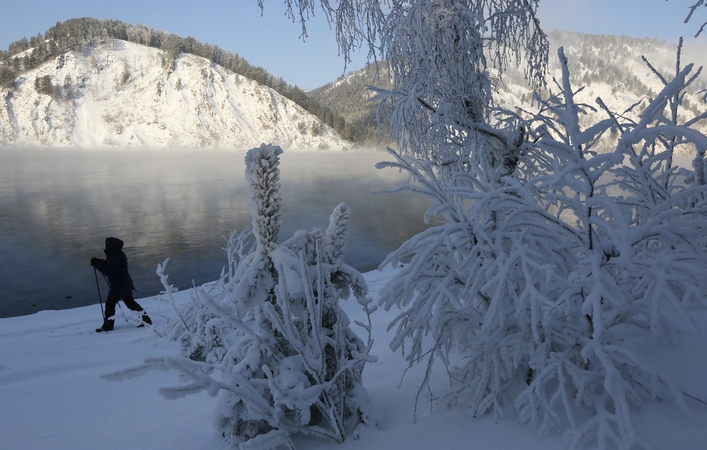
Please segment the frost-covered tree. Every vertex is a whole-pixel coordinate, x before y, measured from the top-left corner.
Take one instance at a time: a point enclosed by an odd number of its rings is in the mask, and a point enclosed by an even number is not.
[[[539,146],[552,160],[553,167],[547,175],[538,176],[530,189],[540,193],[545,205],[552,204],[558,218],[577,236],[572,240],[577,263],[568,278],[572,284],[562,295],[577,306],[577,313],[585,314],[587,330],[576,346],[578,360],[573,363],[582,370],[571,377],[575,404],[582,404],[594,412],[594,416],[582,424],[575,421],[567,436],[573,448],[598,439],[600,449],[611,441],[619,448],[649,447],[633,433],[629,409],[640,407],[643,400],[671,396],[682,406],[682,398],[656,368],[646,364],[631,345],[638,340],[653,339],[671,341],[675,333],[696,330],[688,312],[692,302],[705,303],[705,283],[699,275],[706,269],[704,229],[707,217],[704,201],[705,187],[695,180],[697,174],[678,170],[672,162],[679,151],[695,151],[695,164],[700,166],[707,143],[707,138],[691,127],[707,118],[707,113],[678,124],[678,112],[685,90],[699,75],[701,68],[691,75],[694,66],[680,67],[679,48],[676,72],[671,81],[656,73],[666,86],[656,97],[640,107],[639,121],[608,111],[600,98],[596,103],[609,114],[607,120],[580,131],[577,116],[588,106],[575,104],[564,54],[559,52],[564,74],[561,94],[546,101],[537,119],[541,125],[535,128]],[[613,153],[597,154],[591,146],[609,127],[615,127],[621,136]],[[516,402],[535,424],[551,416],[550,410],[537,417],[531,406],[544,410],[543,401],[532,402],[529,395]],[[548,379],[543,378],[558,369],[549,368],[530,387],[543,392],[545,384],[570,380],[566,373],[557,372]]]
[[[537,100],[542,108],[526,126],[533,143],[524,143],[515,170],[484,183],[474,170],[455,173],[453,182],[430,183],[435,174],[430,164],[393,152],[396,162],[386,164],[408,172],[414,182],[401,186],[433,198],[432,214],[443,217],[443,223],[412,238],[382,264],[409,261],[381,292],[381,302],[388,308],[398,306],[402,311],[392,324],[397,333],[391,347],[404,349],[410,363],[426,360],[429,374],[438,359],[448,368],[453,387],[442,397],[476,416],[491,412],[503,416],[505,405],[513,405],[521,421],[535,425],[541,435],[551,430],[563,432],[571,448],[623,448],[650,447],[634,433],[630,413],[647,399],[670,397],[684,408],[681,391],[642,358],[636,344],[646,340],[671,341],[675,334],[696,329],[688,311],[693,302],[705,303],[707,257],[704,161],[707,138],[691,127],[707,118],[707,112],[680,123],[678,111],[686,87],[695,80],[692,65],[682,68],[678,62],[673,80],[662,77],[666,87],[645,105],[637,105],[639,121],[606,110],[608,118],[582,130],[578,116],[591,106],[576,103],[564,52],[558,51],[564,76],[557,85],[559,93]],[[600,154],[593,148],[602,135],[614,127],[621,135],[614,152]],[[694,171],[678,170],[672,160],[679,150],[695,152]]]
[[[548,42],[538,23],[536,12],[539,0],[343,0],[333,3],[323,0],[286,0],[287,15],[302,23],[302,37],[306,36],[306,23],[318,4],[335,31],[341,54],[348,60],[352,51],[363,45],[367,46],[370,59],[385,61],[394,87],[389,90],[376,90],[382,106],[390,106],[390,131],[399,151],[432,162],[438,171],[450,174],[456,171],[467,171],[470,165],[485,164],[495,167],[506,164],[516,156],[519,131],[503,132],[487,125],[493,81],[488,69],[495,68],[501,75],[508,65],[523,60],[526,75],[536,86],[541,84],[547,62]]]
[[[348,315],[339,307],[339,302],[354,297],[368,317],[373,311],[366,284],[361,274],[343,262],[351,209],[343,202],[334,209],[327,230],[299,231],[283,243],[279,243],[281,216],[280,207],[279,162],[280,148],[263,145],[249,151],[246,157],[246,172],[255,248],[249,251],[247,234],[232,234],[228,244],[229,266],[215,286],[194,288],[193,302],[174,316],[172,336],[179,340],[182,356],[150,359],[143,366],[108,376],[113,379],[121,379],[151,369],[176,369],[189,381],[188,385],[160,390],[166,398],[176,398],[202,391],[218,397],[213,426],[235,447],[256,449],[295,448],[293,434],[303,433],[340,442],[353,432],[358,424],[377,425],[377,420],[361,380],[365,363],[376,361],[369,353],[372,346],[370,323],[355,322],[369,333],[365,342],[354,333]],[[163,264],[158,268],[168,299],[173,291],[166,278]]]
[[[434,202],[427,215],[440,223],[406,242],[382,264],[403,264],[398,274],[381,292],[381,304],[402,310],[391,325],[396,332],[391,348],[404,350],[410,364],[426,361],[428,377],[437,360],[449,371],[452,387],[443,398],[475,415],[507,412],[512,404],[521,421],[533,424],[542,434],[553,429],[564,433],[572,448],[616,446],[627,449],[646,444],[633,431],[630,411],[647,399],[671,396],[684,407],[681,394],[660,372],[645,362],[634,346],[643,339],[663,340],[692,327],[688,311],[691,302],[704,302],[705,281],[698,276],[707,269],[705,256],[704,151],[707,139],[692,128],[704,115],[679,123],[676,112],[683,100],[682,90],[692,82],[691,67],[680,68],[657,97],[635,108],[639,121],[606,110],[607,119],[582,130],[577,117],[592,106],[576,104],[564,55],[560,53],[564,76],[558,85],[559,93],[540,100],[541,109],[531,122],[493,111],[491,67],[501,74],[511,59],[524,61],[527,77],[538,85],[545,68],[547,43],[534,15],[538,2],[425,0],[393,1],[343,0],[334,7],[324,0],[320,2],[336,33],[344,57],[361,42],[387,63],[395,85],[389,90],[376,90],[381,104],[390,106],[390,133],[397,143],[393,162],[380,165],[408,172],[411,181],[399,187],[428,196]],[[672,163],[676,149],[697,150],[693,172],[679,172]],[[315,0],[287,0],[288,14],[305,24]],[[593,146],[609,128],[621,134],[614,152],[599,154]]]

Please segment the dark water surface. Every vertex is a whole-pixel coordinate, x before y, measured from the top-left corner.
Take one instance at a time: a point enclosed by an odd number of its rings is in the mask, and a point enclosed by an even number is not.
[[[101,257],[105,237],[114,236],[124,240],[130,268],[137,289],[136,298],[154,295],[163,290],[154,271],[157,265],[169,256],[169,282],[182,289],[217,278],[226,262],[224,236],[250,223],[244,176],[244,152],[112,150],[0,149],[0,317],[24,315],[46,309],[64,309],[98,303],[98,295],[94,273],[89,263],[91,256]],[[389,159],[386,153],[362,152],[332,153],[286,151],[281,158],[283,221],[281,240],[287,239],[298,229],[326,228],[329,216],[336,205],[345,201],[353,211],[346,254],[347,263],[362,271],[372,270],[406,239],[425,228],[422,218],[429,201],[407,193],[369,194],[374,191],[391,188],[403,177],[392,170],[378,170],[373,167],[376,162]],[[101,278],[101,292],[104,300],[107,288]]]

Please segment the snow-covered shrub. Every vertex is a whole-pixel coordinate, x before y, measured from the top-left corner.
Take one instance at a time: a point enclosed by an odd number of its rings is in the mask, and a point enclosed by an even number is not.
[[[173,295],[178,290],[169,284],[166,268],[170,258],[167,258],[164,262],[158,265],[156,272],[164,288],[158,299],[167,303],[172,313],[166,324],[167,334],[171,339],[180,341],[183,355],[191,359],[202,361],[215,358],[220,361],[225,351],[223,334],[226,327],[207,306],[202,303],[193,290],[191,294],[191,302],[177,307]],[[254,250],[251,228],[247,227],[241,231],[233,230],[226,240],[227,267],[223,270],[219,279],[209,285],[208,292],[217,295],[223,294],[226,284],[234,277],[236,269],[241,261]]]
[[[246,160],[251,212],[257,248],[236,274],[230,286],[226,301],[238,311],[240,324],[237,328],[243,335],[224,358],[224,382],[238,389],[222,391],[219,400],[219,411],[215,419],[217,428],[234,444],[248,443],[266,446],[283,445],[294,447],[289,437],[295,432],[304,432],[340,442],[359,422],[374,423],[366,395],[361,385],[361,373],[365,363],[374,359],[368,355],[372,342],[361,341],[351,330],[349,320],[337,303],[353,295],[369,313],[367,288],[361,275],[342,261],[351,210],[344,203],[335,208],[327,230],[300,231],[279,246],[280,208],[278,158],[281,150],[276,147],[262,146],[249,152]]]
[[[191,331],[184,332],[179,338],[180,347],[184,356],[195,361],[205,361],[209,363],[219,363],[223,358],[226,352],[226,341],[224,335],[224,325],[222,320],[218,318],[206,308],[201,308],[196,312],[195,329]]]
[[[362,340],[352,331],[350,321],[338,302],[353,296],[368,316],[374,311],[363,276],[343,261],[351,209],[343,203],[334,208],[327,230],[299,231],[279,245],[280,222],[279,147],[262,145],[249,151],[246,157],[246,175],[256,248],[232,261],[221,289],[195,288],[191,320],[180,319],[182,357],[148,359],[143,366],[108,377],[119,379],[151,369],[175,368],[190,381],[189,385],[160,390],[166,398],[175,398],[205,390],[218,398],[213,425],[227,441],[239,448],[294,448],[293,434],[302,433],[341,442],[361,423],[375,425],[377,421],[362,382],[364,363],[376,361],[369,353],[372,346],[370,323],[356,323],[368,332],[368,340]]]
[[[608,120],[581,131],[577,120],[583,106],[574,102],[565,58],[561,48],[559,53],[564,73],[561,94],[542,103],[543,109],[537,118],[540,124],[534,135],[541,150],[552,162],[553,168],[548,174],[538,176],[528,188],[537,192],[542,205],[553,205],[561,224],[570,226],[572,250],[578,262],[567,278],[571,283],[560,298],[574,304],[577,315],[583,314],[586,329],[572,347],[577,355],[562,362],[565,368],[553,367],[549,353],[545,357],[545,366],[515,403],[522,419],[537,424],[562,426],[555,407],[548,401],[548,385],[557,384],[569,393],[574,404],[588,407],[595,415],[583,423],[576,421],[568,404],[562,407],[572,428],[565,434],[574,449],[597,439],[601,449],[610,441],[620,448],[632,448],[636,445],[647,446],[633,431],[629,409],[640,407],[643,400],[672,395],[677,404],[684,406],[682,396],[657,369],[645,363],[631,345],[632,341],[650,339],[671,340],[674,333],[696,329],[686,307],[693,301],[704,302],[706,260],[704,229],[707,224],[707,208],[704,202],[705,188],[698,183],[689,184],[673,164],[678,149],[697,150],[695,160],[700,162],[707,147],[707,138],[689,127],[707,116],[703,114],[683,124],[678,123],[678,110],[685,88],[695,79],[689,77],[693,65],[680,69],[679,58],[675,78],[669,82],[662,78],[666,87],[640,111],[638,120],[608,112]],[[615,127],[621,136],[613,154],[599,154],[592,151],[592,144],[609,127]],[[599,98],[598,105],[607,110]]]
[[[671,164],[677,148],[696,151],[695,168],[702,169],[707,137],[690,128],[707,113],[679,125],[677,112],[684,88],[692,82],[690,66],[680,69],[659,95],[642,108],[636,121],[607,111],[608,119],[582,130],[577,117],[588,105],[576,104],[564,55],[560,48],[563,77],[558,94],[540,101],[541,111],[526,125],[531,141],[510,148],[518,158],[515,164],[460,164],[452,160],[445,165],[458,168],[446,175],[433,159],[415,158],[391,151],[397,161],[385,164],[410,173],[412,182],[400,187],[430,196],[434,201],[429,213],[443,222],[408,240],[381,265],[407,263],[381,292],[381,305],[403,310],[390,326],[397,329],[391,348],[403,348],[410,364],[427,359],[428,376],[435,360],[441,360],[449,371],[452,387],[443,398],[476,416],[491,412],[503,416],[505,405],[513,405],[521,421],[537,426],[541,435],[551,430],[562,431],[573,450],[587,446],[629,449],[648,445],[634,433],[630,411],[647,399],[670,397],[684,408],[682,394],[660,371],[643,360],[636,344],[648,339],[669,341],[675,333],[695,329],[687,308],[693,302],[705,303],[707,263],[707,209],[703,171],[679,171]],[[599,154],[592,148],[603,133],[614,127],[621,135],[614,153]],[[469,141],[468,155],[494,151]]]

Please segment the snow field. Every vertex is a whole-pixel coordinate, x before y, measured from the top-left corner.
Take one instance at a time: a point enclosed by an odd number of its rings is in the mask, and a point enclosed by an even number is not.
[[[216,401],[203,393],[176,400],[166,400],[157,393],[158,388],[181,384],[175,372],[150,372],[144,376],[116,383],[103,380],[100,376],[141,364],[145,358],[179,354],[178,343],[158,336],[148,329],[136,329],[119,316],[114,332],[97,334],[93,331],[101,322],[100,306],[92,306],[70,310],[41,312],[32,315],[0,320],[0,432],[3,450],[94,450],[144,449],[157,450],[225,450],[229,447],[210,425]],[[393,336],[385,328],[397,312],[380,309],[372,315],[375,344],[372,351],[379,361],[365,366],[363,382],[379,415],[380,429],[359,427],[359,439],[350,438],[340,445],[309,438],[297,438],[299,448],[329,450],[367,449],[420,450],[446,449],[453,450],[559,450],[567,448],[557,434],[539,441],[533,427],[517,425],[512,414],[498,421],[491,416],[472,419],[459,411],[450,411],[430,399],[430,393],[423,389],[414,418],[415,398],[425,367],[416,366],[406,372],[406,363],[400,354],[394,353],[387,347]],[[687,416],[669,402],[650,402],[633,417],[636,431],[659,450],[702,450],[707,448],[707,405],[687,399],[693,416]],[[702,399],[707,399],[707,311],[699,311],[693,315],[703,336],[682,336],[678,348],[655,347],[648,343],[639,343],[652,361],[677,381],[685,392]],[[156,298],[138,299],[156,322],[155,330],[160,331],[170,313],[168,305]],[[391,269],[364,274],[375,302],[378,291],[395,272]],[[352,320],[361,320],[363,315],[358,304],[350,300],[341,304]],[[440,368],[435,368],[432,386],[445,387],[448,380]],[[180,303],[189,301],[189,291],[181,291],[175,297]]]

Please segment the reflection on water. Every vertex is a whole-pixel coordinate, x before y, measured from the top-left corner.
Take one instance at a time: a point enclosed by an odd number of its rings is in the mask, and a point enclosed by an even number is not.
[[[0,278],[0,318],[27,314],[44,309],[61,309],[97,303],[98,295],[90,258],[101,257],[105,236],[123,238],[138,297],[154,295],[162,289],[155,272],[157,264],[170,257],[168,268],[171,283],[182,289],[217,278],[226,261],[223,236],[250,223],[244,176],[244,152],[224,152],[78,151],[35,149],[2,149],[0,153]],[[281,239],[286,239],[299,229],[326,228],[331,210],[344,200],[353,211],[346,255],[347,262],[361,271],[372,270],[390,252],[412,235],[424,229],[422,217],[428,203],[422,198],[406,193],[370,195],[370,192],[392,187],[402,176],[390,170],[377,171],[373,164],[388,157],[385,153],[348,153],[286,152],[281,156],[283,220]],[[103,299],[108,289],[101,279]]]

